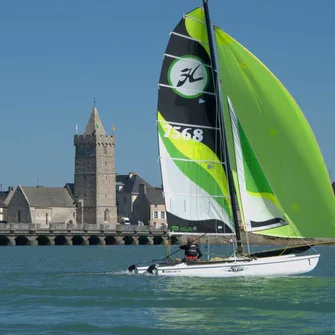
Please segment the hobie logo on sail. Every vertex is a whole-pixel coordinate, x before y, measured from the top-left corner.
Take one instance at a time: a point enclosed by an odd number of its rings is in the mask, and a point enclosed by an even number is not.
[[[200,96],[206,89],[209,83],[209,72],[207,68],[199,58],[192,56],[185,56],[180,59],[176,59],[170,66],[168,72],[168,80],[174,91],[179,95],[186,98],[195,98]]]

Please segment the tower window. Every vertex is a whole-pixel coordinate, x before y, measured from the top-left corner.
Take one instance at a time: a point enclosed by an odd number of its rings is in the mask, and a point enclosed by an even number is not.
[[[107,146],[105,146],[104,149],[104,154],[107,154]]]
[[[109,210],[107,208],[104,213],[104,220],[105,222],[109,222],[110,220]]]

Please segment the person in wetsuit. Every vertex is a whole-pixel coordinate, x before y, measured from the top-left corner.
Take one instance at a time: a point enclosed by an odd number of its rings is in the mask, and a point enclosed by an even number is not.
[[[179,248],[186,251],[185,252],[184,261],[197,261],[202,257],[202,253],[199,247],[194,241],[189,239],[187,243],[187,244],[180,246]]]

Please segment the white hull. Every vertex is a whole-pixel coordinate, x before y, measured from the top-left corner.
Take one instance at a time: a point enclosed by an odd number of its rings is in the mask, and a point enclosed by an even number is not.
[[[191,265],[184,263],[173,265],[156,264],[156,265],[152,272],[154,275],[163,276],[180,276],[203,277],[215,277],[228,278],[233,277],[256,276],[266,277],[269,276],[281,276],[298,275],[310,272],[316,267],[320,256],[319,254],[304,256],[296,256],[294,253],[289,255],[259,258],[247,261],[239,260],[231,262],[219,261],[221,262],[203,262],[206,264],[199,262]],[[144,267],[139,267],[135,269],[136,273],[141,274],[148,273],[148,266]]]

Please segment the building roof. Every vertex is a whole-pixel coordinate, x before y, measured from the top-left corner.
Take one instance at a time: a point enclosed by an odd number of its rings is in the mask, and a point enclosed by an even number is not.
[[[4,201],[7,197],[9,192],[7,191],[3,191],[1,192],[0,193],[0,200]]]
[[[8,205],[8,204],[14,193],[14,187],[10,186],[8,189],[8,191],[1,191],[0,194],[0,200],[1,200],[6,204],[4,205]]]
[[[163,190],[161,189],[147,189],[145,194],[147,198],[149,203],[152,204],[161,205],[165,205],[165,201],[163,197]]]
[[[116,177],[116,183],[119,185],[125,184],[119,192],[126,193],[134,194],[138,194],[139,192],[139,185],[144,183],[147,187],[147,189],[153,189],[153,188],[150,184],[145,181],[136,173],[130,173],[126,175],[121,175],[117,174]]]
[[[61,188],[43,187],[40,186],[36,187],[21,187],[28,201],[30,206],[35,207],[74,207],[73,200],[67,188]]]
[[[8,206],[4,203],[4,201],[0,199],[0,208],[4,208]]]
[[[65,188],[67,188],[70,193],[73,199],[74,197],[74,183],[67,183],[65,184]]]
[[[91,114],[85,130],[85,135],[106,135],[106,133],[96,107],[94,106],[93,110]]]

